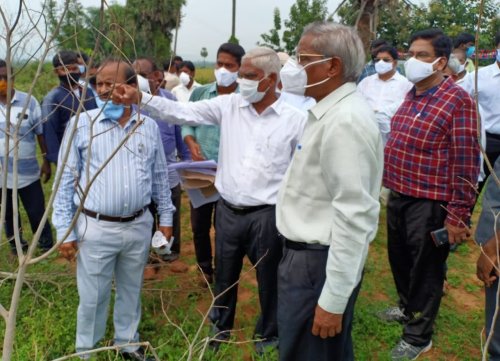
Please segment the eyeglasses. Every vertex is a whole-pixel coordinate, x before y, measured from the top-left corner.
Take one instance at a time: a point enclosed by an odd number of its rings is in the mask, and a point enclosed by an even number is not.
[[[323,58],[327,57],[323,54],[305,53],[298,53],[298,52],[295,54],[296,62],[302,65],[309,63],[316,60],[316,58]]]

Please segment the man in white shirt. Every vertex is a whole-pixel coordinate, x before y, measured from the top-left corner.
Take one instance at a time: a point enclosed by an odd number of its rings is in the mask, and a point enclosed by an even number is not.
[[[478,83],[477,91],[481,122],[482,127],[486,132],[486,154],[492,166],[495,164],[496,160],[500,155],[500,59],[500,31],[495,36],[495,42],[497,49],[496,61],[491,65],[481,68],[477,71]],[[476,73],[472,72],[467,75],[461,85],[470,95],[474,97],[475,89],[475,79]],[[478,183],[480,192],[490,173],[490,171],[485,161],[483,166],[485,175],[482,182]]]
[[[195,74],[195,68],[194,64],[190,61],[185,61],[181,63],[179,71],[180,71],[179,79],[181,83],[172,89],[172,92],[179,102],[188,102],[191,94],[197,87],[202,85],[194,80]]]
[[[280,339],[279,351],[281,361],[347,361],[354,360],[351,333],[354,305],[360,288],[363,270],[370,243],[376,235],[380,206],[378,201],[383,168],[383,145],[373,112],[366,100],[357,92],[355,82],[363,68],[364,54],[362,42],[354,29],[341,25],[327,22],[312,24],[306,27],[297,48],[297,59],[302,70],[304,94],[315,98],[317,103],[309,112],[309,118],[302,138],[280,188],[276,210],[278,231],[283,235],[285,246],[278,274],[278,323]]]
[[[396,48],[386,45],[376,49],[374,60],[376,73],[365,78],[358,84],[358,91],[363,95],[374,110],[377,121],[385,147],[390,131],[390,120],[403,101],[407,93],[414,85],[397,71],[398,54]]]
[[[216,212],[216,250],[215,305],[210,314],[216,341],[227,340],[234,323],[237,297],[237,285],[245,253],[256,268],[261,314],[255,330],[257,352],[262,352],[266,346],[277,346],[278,337],[277,322],[277,267],[282,254],[282,247],[276,227],[275,206],[279,187],[301,136],[306,119],[305,115],[276,96],[276,85],[279,79],[280,63],[277,54],[269,48],[259,47],[247,53],[242,59],[238,80],[240,93],[234,93],[196,102],[180,103],[142,93],[138,95],[134,88],[120,86],[114,91],[113,102],[129,104],[138,103],[157,119],[162,119],[175,124],[207,125],[212,124],[219,125],[221,129],[218,167],[216,175],[215,185],[221,196]]]

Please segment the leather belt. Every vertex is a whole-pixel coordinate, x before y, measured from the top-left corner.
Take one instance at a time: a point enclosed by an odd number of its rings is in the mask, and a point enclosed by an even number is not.
[[[308,243],[292,241],[285,238],[285,247],[291,249],[300,251],[301,250],[323,251],[327,251],[329,250],[329,246],[324,245],[316,243],[312,244],[313,243]]]
[[[234,205],[227,201],[223,199],[222,200],[223,205],[235,213],[240,214],[246,214],[260,210],[271,207],[273,207],[273,205],[267,205],[269,204],[254,206],[240,206]]]
[[[147,208],[148,207],[145,207],[129,216],[110,216],[102,214],[83,208],[82,213],[90,217],[100,220],[112,222],[116,222],[123,223],[130,222],[134,220],[143,214]]]

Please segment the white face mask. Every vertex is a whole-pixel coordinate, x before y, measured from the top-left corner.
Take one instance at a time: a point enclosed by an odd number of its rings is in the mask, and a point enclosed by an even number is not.
[[[187,87],[187,86],[191,80],[191,77],[185,72],[181,72],[181,74],[179,76],[180,81],[183,85]]]
[[[441,58],[437,58],[434,62],[430,63],[424,62],[413,57],[408,59],[404,65],[405,69],[405,75],[409,81],[415,84],[427,78],[436,72],[432,66],[437,63]]]
[[[238,76],[238,72],[231,72],[225,68],[224,67],[220,67],[220,68],[214,70],[215,77],[216,79],[217,85],[224,87],[227,87],[233,84],[237,80]]]
[[[250,103],[256,103],[262,100],[265,95],[269,89],[269,87],[263,92],[258,92],[258,87],[261,81],[266,78],[261,79],[260,81],[241,78],[240,77],[237,81],[239,85],[239,91],[242,97]]]
[[[465,64],[460,64],[460,66],[459,66],[457,74],[459,74],[463,72],[464,70],[465,72]]]
[[[384,60],[380,60],[375,63],[375,69],[378,74],[381,75],[385,74],[393,70],[393,66],[392,62],[385,62]]]
[[[330,79],[330,77],[316,83],[311,84],[307,84],[308,82],[307,74],[305,70],[308,66],[331,60],[331,57],[309,63],[304,66],[300,65],[293,59],[289,59],[282,68],[280,72],[280,77],[282,84],[282,90],[291,93],[298,95],[304,95],[306,89],[314,86],[319,85],[324,83]]]

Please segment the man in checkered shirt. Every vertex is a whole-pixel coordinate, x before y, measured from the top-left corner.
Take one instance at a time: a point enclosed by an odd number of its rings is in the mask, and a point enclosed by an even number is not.
[[[409,58],[405,65],[406,75],[415,85],[391,120],[391,132],[385,151],[384,186],[391,190],[387,208],[388,248],[389,259],[399,298],[399,306],[391,308],[378,315],[386,321],[398,321],[404,324],[403,335],[391,354],[393,360],[414,359],[431,348],[433,327],[440,305],[444,275],[443,265],[449,253],[449,244],[439,247],[434,244],[430,233],[444,227],[447,232],[450,244],[459,243],[467,239],[470,234],[469,228],[470,210],[475,200],[475,186],[477,182],[479,169],[479,147],[477,139],[478,119],[473,99],[450,78],[445,78],[443,74],[452,48],[451,40],[438,29],[429,29],[415,33],[410,40]]]

